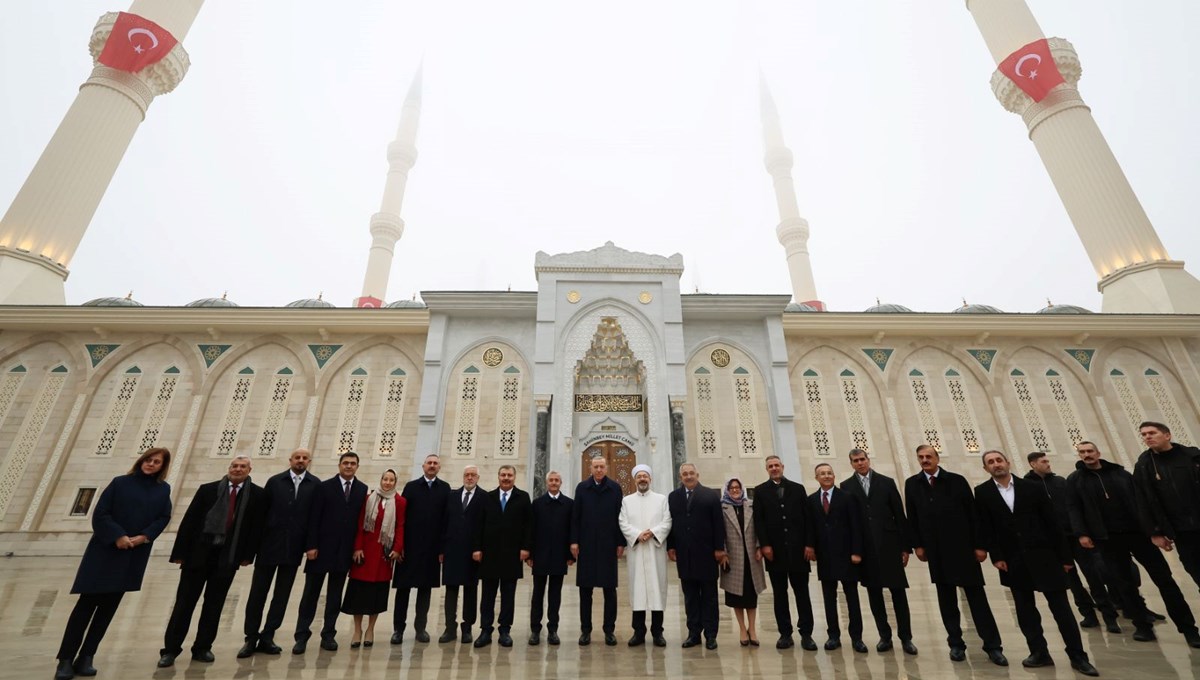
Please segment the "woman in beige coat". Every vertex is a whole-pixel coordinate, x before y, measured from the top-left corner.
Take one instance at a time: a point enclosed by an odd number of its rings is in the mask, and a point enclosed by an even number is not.
[[[745,489],[740,479],[732,477],[724,486],[722,498],[722,513],[724,520],[726,549],[729,559],[722,569],[720,584],[725,593],[725,604],[733,609],[739,628],[741,646],[759,646],[755,628],[758,595],[767,588],[762,558],[753,523],[752,501],[745,494]]]

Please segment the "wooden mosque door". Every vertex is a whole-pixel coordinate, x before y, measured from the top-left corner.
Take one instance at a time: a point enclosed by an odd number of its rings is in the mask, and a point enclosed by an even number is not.
[[[617,441],[605,440],[594,443],[585,449],[582,455],[582,479],[587,479],[591,474],[591,459],[598,456],[604,457],[608,465],[608,477],[618,482],[621,486],[623,496],[634,492],[635,488],[632,476],[632,469],[637,465],[635,453],[626,445]]]

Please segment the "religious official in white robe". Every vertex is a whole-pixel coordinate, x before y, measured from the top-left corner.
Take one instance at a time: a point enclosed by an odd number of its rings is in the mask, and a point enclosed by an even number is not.
[[[663,612],[666,600],[667,572],[666,542],[672,523],[666,496],[650,490],[652,469],[645,464],[634,467],[633,473],[637,491],[623,498],[618,524],[629,545],[625,553],[629,572],[629,589],[633,618],[634,635],[628,642],[630,647],[644,644],[647,632],[646,610],[652,611],[650,631],[655,645],[661,647],[667,645],[663,633]]]

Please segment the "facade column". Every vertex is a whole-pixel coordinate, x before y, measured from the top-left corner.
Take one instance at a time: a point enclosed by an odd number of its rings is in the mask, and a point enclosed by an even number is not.
[[[1184,270],[1182,261],[1172,261],[1077,88],[1082,71],[1076,51],[1066,39],[1048,38],[1051,55],[1066,82],[1036,103],[997,68],[990,81],[995,96],[1007,110],[1022,116],[1030,135],[1099,278],[1098,288],[1103,294],[1102,311],[1122,313],[1200,313],[1200,281]],[[996,64],[1023,47],[1045,36],[1024,0],[967,0],[967,5]]]
[[[88,43],[95,67],[0,223],[0,304],[64,304],[68,267],[126,151],[154,98],[173,90],[184,77],[191,62],[182,44],[204,0],[135,0],[129,11],[160,25],[180,41],[165,58],[137,73],[119,71],[95,62],[111,32],[118,15],[114,11],[101,16]]]
[[[532,486],[533,491],[532,497],[537,498],[546,492],[546,476],[549,471],[549,455],[548,451],[550,418],[552,395],[535,395],[536,419],[535,446]]]

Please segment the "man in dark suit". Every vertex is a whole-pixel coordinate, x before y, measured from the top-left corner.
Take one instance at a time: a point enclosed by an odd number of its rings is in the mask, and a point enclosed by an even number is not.
[[[793,646],[793,629],[787,592],[789,583],[793,591],[798,611],[798,624],[802,649],[812,651],[818,648],[812,637],[814,621],[808,587],[808,577],[811,570],[810,561],[814,559],[815,524],[807,504],[807,495],[803,486],[784,477],[784,465],[778,456],[773,455],[766,458],[765,467],[770,479],[754,488],[753,516],[755,529],[772,586],[775,617],[780,633],[776,648],[785,649]]]
[[[432,589],[440,587],[441,566],[439,562],[446,525],[446,509],[451,490],[448,483],[436,477],[441,468],[438,454],[428,454],[422,463],[423,475],[407,483],[402,493],[407,502],[406,515],[417,520],[407,524],[404,537],[404,554],[394,573],[392,586],[396,589],[395,604],[393,614],[394,632],[390,640],[391,644],[401,644],[406,626],[410,589],[417,588],[417,596],[414,612],[414,624],[417,642],[426,643],[431,640],[426,629]]]
[[[577,486],[572,511],[570,542],[571,555],[577,562],[577,584],[580,595],[581,634],[579,640],[581,646],[589,645],[592,627],[592,590],[598,587],[602,589],[604,602],[602,627],[606,646],[616,646],[615,628],[617,608],[618,561],[624,554],[626,540],[619,527],[619,516],[623,497],[620,485],[607,477],[607,461],[601,455],[590,460],[591,475]]]
[[[528,493],[515,487],[516,469],[513,465],[502,465],[498,471],[498,487],[485,495],[481,519],[475,530],[472,557],[479,565],[479,575],[483,585],[480,609],[480,634],[473,647],[480,648],[490,645],[495,617],[495,602],[498,589],[501,602],[498,631],[498,641],[501,647],[511,647],[513,643],[510,632],[515,615],[515,592],[518,580],[523,578],[523,562],[529,559],[532,542],[532,506]]]
[[[1165,423],[1146,421],[1139,424],[1139,434],[1146,449],[1137,459],[1133,472],[1140,509],[1150,525],[1151,541],[1163,551],[1169,552],[1177,548],[1180,562],[1196,583],[1200,586],[1200,448],[1173,443],[1170,429]]]
[[[252,582],[245,609],[245,644],[238,653],[238,658],[248,658],[257,651],[277,656],[282,650],[274,641],[274,634],[282,624],[297,570],[303,558],[312,498],[319,481],[308,469],[312,453],[305,449],[295,449],[289,459],[289,469],[269,478],[264,486],[266,494],[266,518],[263,539],[258,549],[253,571]],[[275,584],[274,592],[266,618],[266,624],[259,630],[273,579]]]
[[[894,480],[873,470],[868,452],[854,448],[848,455],[855,474],[841,483],[842,490],[858,498],[865,512],[864,549],[863,562],[860,566],[860,579],[867,590],[870,607],[880,638],[876,648],[880,653],[893,649],[892,629],[889,625],[883,590],[890,590],[897,621],[897,630],[904,653],[914,656],[918,651],[912,640],[910,612],[906,592],[908,585],[905,573],[911,551],[911,534],[900,494]]]
[[[815,466],[814,475],[820,488],[808,498],[810,512],[816,518],[815,547],[818,577],[821,582],[828,636],[824,648],[830,652],[841,647],[837,600],[837,588],[840,582],[846,599],[852,648],[855,652],[864,653],[869,651],[862,640],[863,623],[858,592],[859,568],[864,553],[863,510],[857,497],[835,488],[835,474],[831,465],[824,463]]]
[[[905,496],[915,553],[919,559],[929,565],[931,581],[935,584],[939,608],[947,633],[951,661],[965,661],[966,644],[963,639],[957,589],[963,588],[976,629],[983,641],[983,647],[991,662],[1000,666],[1007,666],[1000,634],[984,590],[984,580],[980,563],[987,558],[986,546],[979,531],[977,514],[970,485],[964,477],[940,468],[940,455],[931,445],[923,444],[916,451],[922,471],[906,480]]]
[[[1009,588],[1013,596],[1018,624],[1030,647],[1030,655],[1021,663],[1028,668],[1053,665],[1035,602],[1034,591],[1041,592],[1046,599],[1065,644],[1072,668],[1087,676],[1099,676],[1083,648],[1080,631],[1067,599],[1068,582],[1064,574],[1074,568],[1071,551],[1055,516],[1054,505],[1043,489],[1028,481],[1017,479],[1011,474],[1009,461],[1003,452],[994,450],[983,453],[982,462],[992,479],[975,487],[975,498],[980,520],[980,530],[994,565],[999,571],[1001,583]]]
[[[707,650],[716,649],[719,616],[717,591],[720,568],[728,562],[725,546],[724,520],[722,516],[720,492],[701,486],[698,470],[693,463],[683,463],[679,469],[681,486],[670,493],[667,500],[672,524],[667,540],[668,558],[676,563],[684,598],[688,634],[681,647],[688,648],[699,645],[702,632]]]
[[[444,612],[445,629],[437,642],[448,643],[459,637],[457,615],[460,587],[462,592],[462,611],[461,640],[464,644],[472,642],[471,628],[475,623],[478,610],[478,563],[472,559],[474,533],[479,523],[485,501],[485,492],[477,486],[479,477],[478,466],[468,464],[463,471],[463,486],[448,495],[445,513],[447,525],[442,538],[442,579],[446,589]]]
[[[573,500],[561,493],[562,477],[557,471],[550,471],[546,477],[547,492],[532,502],[533,544],[528,564],[532,570],[533,588],[530,619],[531,633],[528,641],[531,646],[539,644],[542,625],[543,601],[547,602],[547,642],[552,645],[559,645],[558,628],[562,586],[568,567],[575,563],[570,550],[570,535]]]
[[[355,452],[344,452],[339,458],[338,475],[319,484],[313,496],[306,540],[305,584],[299,607],[293,654],[305,653],[322,587],[327,582],[323,627],[320,632],[322,650],[335,651],[338,647],[335,637],[337,620],[346,581],[351,565],[359,514],[366,500],[369,491],[368,486],[354,477],[360,462]]]
[[[248,456],[237,456],[230,461],[226,477],[199,487],[180,524],[170,558],[171,563],[180,565],[181,572],[173,609],[166,629],[158,667],[170,667],[181,652],[197,602],[203,593],[204,599],[196,634],[191,650],[193,661],[213,663],[212,645],[215,640],[225,599],[239,566],[251,565],[262,531],[264,491],[250,481],[251,462]]]

